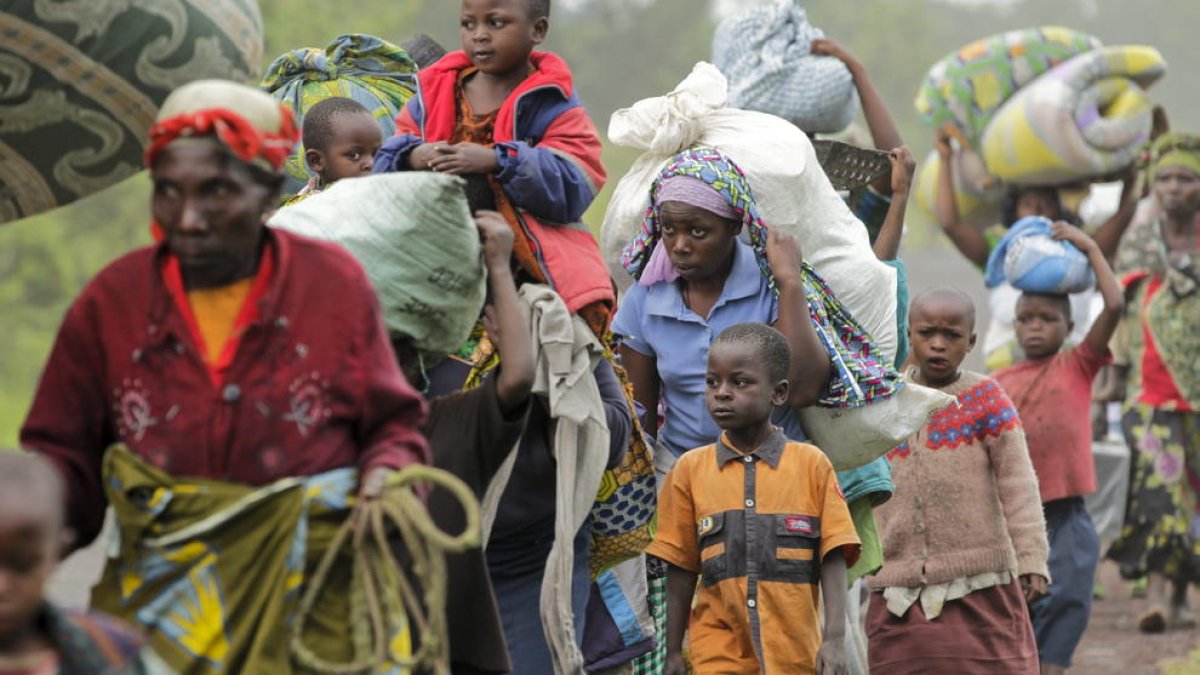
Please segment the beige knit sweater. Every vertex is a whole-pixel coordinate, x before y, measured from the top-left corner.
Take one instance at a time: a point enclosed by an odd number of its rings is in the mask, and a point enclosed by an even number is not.
[[[958,399],[958,403],[935,413],[925,427],[889,454],[896,489],[891,500],[875,510],[884,551],[884,566],[870,581],[871,588],[910,587],[943,583],[980,573],[1008,571],[1021,575],[1033,573],[1049,578],[1047,566],[1048,542],[1038,486],[1015,405],[992,378],[965,371],[957,382],[942,389]]]

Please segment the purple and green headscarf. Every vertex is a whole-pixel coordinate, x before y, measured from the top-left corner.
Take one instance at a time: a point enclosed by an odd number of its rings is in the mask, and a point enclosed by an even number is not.
[[[622,253],[621,264],[633,277],[640,280],[650,267],[661,238],[661,202],[683,201],[739,222],[747,233],[759,267],[774,292],[777,286],[766,256],[767,226],[759,214],[750,185],[741,169],[725,155],[713,148],[697,147],[677,153],[659,174],[650,189],[650,204],[644,217],[642,229]],[[802,275],[810,317],[818,336],[830,357],[834,371],[818,402],[824,408],[853,408],[893,396],[902,386],[902,379],[882,355],[869,334],[840,303],[824,281],[807,262],[802,264]],[[689,193],[696,189],[695,180],[701,181],[723,198],[729,209],[723,209],[708,197]],[[681,176],[694,180],[680,181]]]

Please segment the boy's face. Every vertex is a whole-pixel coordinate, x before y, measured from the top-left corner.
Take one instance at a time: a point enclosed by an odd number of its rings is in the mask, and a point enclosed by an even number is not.
[[[945,301],[941,302],[930,300],[914,306],[911,313],[909,331],[912,357],[918,368],[925,384],[935,387],[951,384],[957,379],[961,363],[975,344],[976,338],[967,309],[958,303]]]
[[[49,499],[41,499],[26,493],[21,499],[14,498],[0,499],[0,653],[4,652],[9,645],[25,636],[32,627],[43,600],[43,591],[49,577],[55,567],[62,544],[63,529],[54,516],[54,508]]]
[[[463,0],[460,19],[460,36],[463,50],[468,54],[473,65],[482,72],[491,75],[507,75],[523,71],[527,66],[530,54],[534,48],[544,40],[548,27],[548,20],[544,17],[534,20],[529,15],[528,0]]]
[[[768,366],[754,349],[747,345],[727,343],[716,343],[710,348],[706,378],[706,404],[709,413],[718,426],[725,430],[735,430],[748,428],[768,422],[775,407],[783,405],[787,401],[788,383],[785,379],[772,383],[768,370]]]
[[[383,135],[379,126],[369,114],[338,114],[331,119],[332,131],[329,144],[324,150],[306,149],[306,161],[326,185],[341,179],[357,177],[371,174],[375,156],[383,142]]]
[[[1025,191],[1017,198],[1016,211],[1017,220],[1032,216],[1039,216],[1054,219],[1059,217],[1058,206],[1050,195],[1042,191]]]
[[[1065,341],[1072,327],[1069,316],[1064,315],[1062,303],[1051,298],[1023,294],[1017,301],[1014,325],[1017,341],[1027,358],[1038,359],[1058,353]]]

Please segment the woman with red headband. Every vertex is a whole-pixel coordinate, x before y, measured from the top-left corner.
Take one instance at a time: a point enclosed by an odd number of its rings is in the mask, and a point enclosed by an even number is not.
[[[22,445],[53,460],[67,483],[69,521],[81,547],[95,538],[103,523],[106,501],[101,473],[106,448],[121,442],[140,460],[170,475],[220,480],[252,486],[349,467],[359,468],[359,494],[377,495],[390,471],[430,458],[418,428],[424,417],[423,399],[408,385],[393,357],[373,291],[359,265],[341,249],[264,226],[279,197],[283,163],[298,138],[290,113],[265,93],[227,81],[200,81],[181,87],[167,98],[151,131],[146,157],[153,184],[151,206],[159,242],[114,261],[91,281],[67,312],[21,435]]]

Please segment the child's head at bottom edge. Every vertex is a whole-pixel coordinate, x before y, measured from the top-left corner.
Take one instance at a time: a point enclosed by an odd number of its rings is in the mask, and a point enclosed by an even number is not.
[[[306,112],[302,128],[302,140],[305,152],[305,160],[310,169],[317,174],[323,186],[327,186],[343,178],[357,177],[372,174],[374,157],[383,143],[383,133],[370,111],[355,100],[344,97],[331,97],[320,101]]]
[[[788,374],[790,362],[790,350],[786,339],[778,330],[761,323],[741,323],[729,327],[720,333],[710,347],[706,377],[706,403],[709,414],[722,430],[738,431],[764,425],[769,425],[773,409],[786,403],[789,389]]]
[[[0,449],[0,655],[18,647],[17,643],[34,628],[43,600],[44,589],[71,536],[64,523],[63,488],[58,472],[48,461],[37,455]]]
[[[917,367],[921,383],[933,387],[939,387],[951,384],[959,378],[961,364],[976,343],[975,322],[975,306],[970,297],[960,290],[951,288],[935,288],[920,293],[911,301],[909,311],[909,335],[911,347],[911,358]]]

